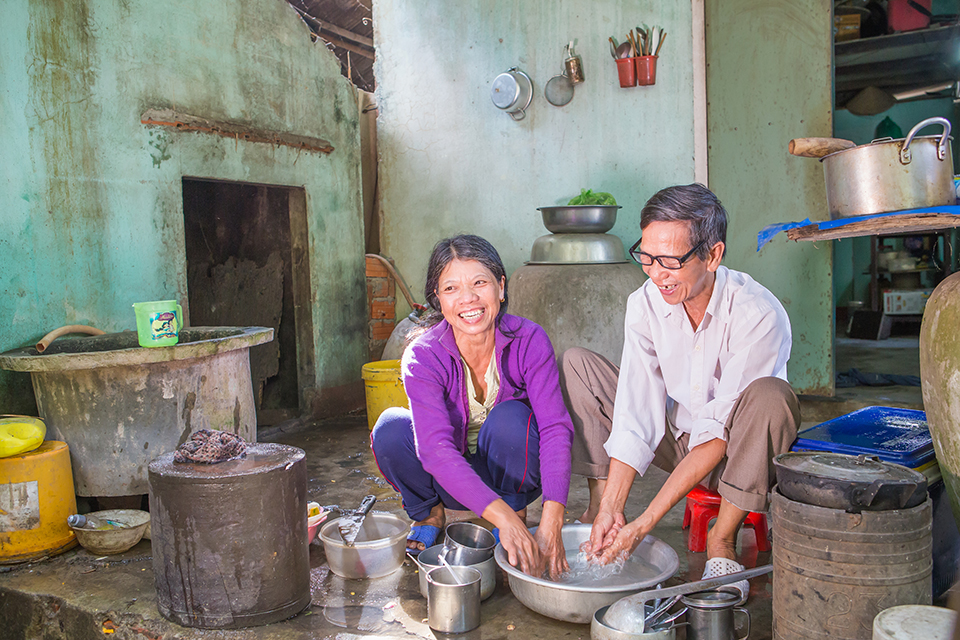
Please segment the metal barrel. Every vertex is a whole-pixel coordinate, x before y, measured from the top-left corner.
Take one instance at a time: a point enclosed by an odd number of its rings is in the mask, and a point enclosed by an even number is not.
[[[774,489],[771,507],[773,539],[773,637],[779,640],[872,639],[874,617],[882,610],[899,605],[932,603],[932,505],[929,499],[915,508],[851,514],[841,510],[813,506],[787,499]]]
[[[307,502],[305,453],[299,448],[275,444],[248,444],[246,457],[214,464],[175,463],[171,452],[149,463],[150,502],[153,561],[158,609],[165,618],[187,627],[231,629],[269,624],[294,616],[310,604],[309,553],[306,525]]]

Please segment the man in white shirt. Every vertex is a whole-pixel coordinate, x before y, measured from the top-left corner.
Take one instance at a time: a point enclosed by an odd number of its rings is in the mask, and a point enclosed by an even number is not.
[[[561,381],[574,423],[573,473],[588,477],[590,504],[580,521],[594,523],[586,549],[606,564],[624,552],[632,552],[663,516],[699,483],[719,492],[722,498],[718,517],[708,536],[706,578],[743,569],[736,561],[736,533],[748,512],[767,510],[767,494],[775,479],[772,459],[792,446],[799,423],[799,403],[786,378],[792,339],[789,318],[777,298],[749,276],[720,265],[725,252],[727,214],[715,195],[700,184],[664,188],[650,199],[641,212],[642,237],[629,251],[650,278],[628,298],[625,321],[625,337],[621,367],[586,349],[570,349],[561,356]],[[627,524],[623,510],[636,474],[643,474],[652,463],[671,474],[641,516]],[[749,585],[738,583],[744,599]]]

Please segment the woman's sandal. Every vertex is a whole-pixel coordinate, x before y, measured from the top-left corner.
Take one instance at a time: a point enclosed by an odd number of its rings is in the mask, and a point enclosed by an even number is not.
[[[744,567],[736,561],[722,557],[707,559],[702,579],[706,579],[724,576],[744,570]],[[737,606],[739,606],[746,602],[750,588],[748,580],[743,580],[729,585],[724,585],[724,588],[732,588],[738,590],[741,596]]]
[[[419,542],[424,544],[424,550],[434,545],[441,528],[431,525],[416,525],[411,528],[411,532],[408,536],[407,541]],[[422,550],[407,547],[406,552],[416,557]]]

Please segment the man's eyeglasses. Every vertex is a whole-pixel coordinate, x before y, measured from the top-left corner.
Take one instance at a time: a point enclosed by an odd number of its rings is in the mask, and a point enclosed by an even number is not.
[[[638,250],[641,240],[638,240],[629,250],[631,257],[643,266],[651,266],[655,260],[665,269],[674,270],[681,269],[684,263],[691,259],[695,253],[706,241],[702,241],[681,257],[671,256],[654,256]]]

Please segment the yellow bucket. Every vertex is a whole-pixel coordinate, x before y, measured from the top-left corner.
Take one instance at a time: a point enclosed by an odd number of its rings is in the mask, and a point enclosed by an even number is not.
[[[62,552],[76,545],[76,537],[66,522],[67,517],[77,511],[75,492],[69,453],[66,442],[46,441],[33,451],[0,459],[0,564],[10,564],[28,561]]]
[[[368,428],[372,430],[381,413],[386,409],[392,407],[402,407],[409,408],[409,402],[404,389],[401,377],[400,360],[385,360],[366,363],[362,368],[362,376],[365,388],[366,410],[368,421]]]

